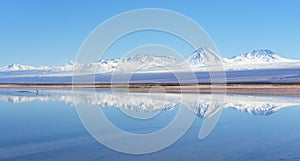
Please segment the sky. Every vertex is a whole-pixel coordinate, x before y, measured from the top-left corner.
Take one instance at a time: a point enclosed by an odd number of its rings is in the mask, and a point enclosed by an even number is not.
[[[82,44],[91,31],[106,20],[118,14],[135,9],[148,8],[161,8],[175,11],[189,17],[198,23],[209,35],[216,45],[222,57],[230,57],[248,52],[254,49],[269,49],[279,54],[284,57],[294,59],[300,59],[300,1],[285,0],[287,1],[261,0],[243,1],[235,0],[222,1],[212,0],[203,1],[197,0],[186,1],[166,0],[129,0],[124,3],[115,0],[107,1],[95,1],[89,0],[85,1],[35,0],[0,0],[0,66],[12,64],[20,64],[36,66],[45,65],[61,65],[76,59],[77,54]],[[118,50],[116,46],[114,53],[124,52],[125,48]],[[106,58],[113,58],[119,55],[113,54]],[[190,53],[181,53],[185,55]]]

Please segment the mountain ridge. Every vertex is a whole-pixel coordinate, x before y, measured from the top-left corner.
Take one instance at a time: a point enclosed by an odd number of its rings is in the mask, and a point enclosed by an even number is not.
[[[79,64],[75,61],[72,61],[63,65],[51,66],[42,66],[36,67],[17,64],[8,65],[0,68],[0,72],[19,72],[17,71],[29,72],[29,73],[33,71],[37,72],[42,71],[49,74],[53,73],[58,74],[67,74],[65,73],[72,74],[74,66],[79,67],[82,72],[89,73],[108,73],[116,71],[123,72],[132,72],[138,69],[145,72],[164,72],[167,70],[164,68],[171,68],[175,70],[183,71],[182,67],[182,63],[188,64],[191,69],[195,71],[204,71],[205,68],[210,65],[214,65],[223,66],[225,70],[248,70],[257,69],[280,68],[294,68],[292,67],[300,68],[300,60],[295,60],[289,59],[282,57],[278,54],[268,49],[253,50],[247,53],[235,56],[231,58],[222,58],[218,56],[214,50],[207,48],[200,48],[195,51],[181,60],[176,59],[170,56],[162,55],[145,54],[143,55],[135,55],[123,58],[112,59],[108,60],[102,60],[95,62],[84,64]]]

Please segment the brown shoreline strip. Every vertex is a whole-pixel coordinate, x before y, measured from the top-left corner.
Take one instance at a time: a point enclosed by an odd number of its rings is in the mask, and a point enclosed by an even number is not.
[[[182,85],[171,83],[133,83],[131,84],[0,84],[0,89],[3,88],[129,88],[129,92],[151,92],[182,93],[216,93],[239,94],[251,94],[274,95],[291,95],[300,96],[300,83],[241,83],[219,84],[182,84]]]
[[[254,87],[261,86],[273,86],[271,87],[280,86],[300,86],[300,82],[296,82],[288,83],[290,82],[284,83],[275,83],[255,82],[239,82],[235,83],[225,83],[227,84],[221,83],[213,83],[215,84],[207,83],[191,84],[187,83],[183,84],[175,83],[127,83],[113,83],[115,84],[108,83],[84,84],[60,83],[52,83],[54,84],[47,83],[41,84],[43,83],[0,83],[0,88],[3,87],[71,87],[69,88],[75,87],[73,88],[80,87],[84,87],[88,88],[93,87],[100,88],[102,87],[107,88],[105,87],[113,88],[126,87],[132,88],[149,87],[153,87],[157,86],[166,87],[164,86],[171,87],[177,87],[182,86],[180,87],[193,86],[200,86],[198,87],[205,86],[225,86],[229,87],[234,86],[232,87],[240,86],[247,87],[256,86]]]

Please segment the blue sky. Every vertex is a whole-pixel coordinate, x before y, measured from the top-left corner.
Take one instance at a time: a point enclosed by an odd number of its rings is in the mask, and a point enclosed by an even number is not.
[[[258,0],[246,1],[217,1],[213,0],[201,1],[193,0],[195,1],[150,0],[146,1],[134,0],[129,0],[124,3],[119,3],[122,1],[89,1],[29,0],[24,1],[8,0],[2,0],[0,3],[0,66],[16,63],[35,66],[63,64],[75,59],[78,51],[81,45],[89,33],[97,26],[104,21],[115,15],[130,10],[142,8],[162,8],[176,11],[185,15],[193,19],[203,27],[214,41],[219,50],[220,54],[224,57],[231,57],[235,55],[247,52],[253,49],[270,49],[287,58],[300,59],[300,9],[299,11],[300,1],[275,1]],[[113,58],[118,55],[112,55]]]

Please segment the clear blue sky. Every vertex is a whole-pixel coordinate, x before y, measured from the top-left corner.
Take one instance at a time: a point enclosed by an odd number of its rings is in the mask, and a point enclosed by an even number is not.
[[[16,63],[35,66],[63,64],[75,59],[78,51],[86,36],[98,25],[109,18],[117,14],[130,10],[142,8],[161,8],[173,10],[183,14],[193,19],[201,25],[208,33],[214,41],[223,57],[231,57],[235,55],[247,52],[253,49],[270,49],[285,57],[289,58],[300,59],[300,1],[293,1],[289,0],[283,1],[265,0],[237,1],[217,1],[213,0],[201,1],[196,0],[192,1],[156,0],[129,0],[124,3],[120,1],[75,1],[44,0],[0,0],[0,66]]]

